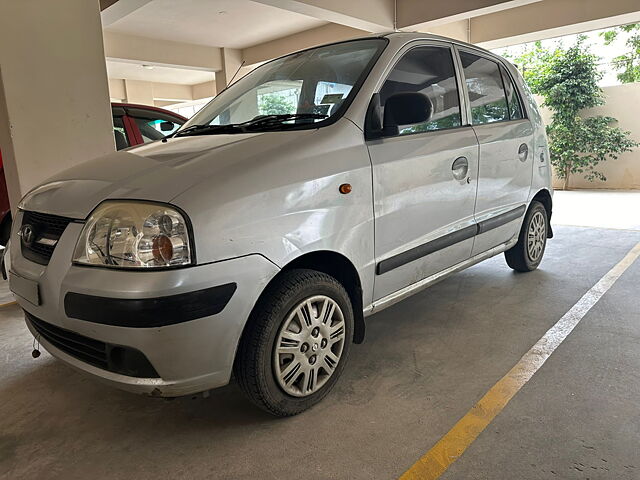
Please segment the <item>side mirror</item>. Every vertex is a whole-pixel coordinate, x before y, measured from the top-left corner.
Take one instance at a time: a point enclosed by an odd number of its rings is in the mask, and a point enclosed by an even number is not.
[[[162,121],[164,122],[160,123],[160,127],[161,131],[165,132],[169,132],[173,130],[174,130],[175,126],[174,123],[167,121]]]
[[[431,116],[433,111],[433,107],[429,98],[424,94],[417,92],[405,92],[394,94],[387,99],[384,106],[383,131],[383,135],[397,135],[399,130],[398,126],[412,125],[426,122]]]

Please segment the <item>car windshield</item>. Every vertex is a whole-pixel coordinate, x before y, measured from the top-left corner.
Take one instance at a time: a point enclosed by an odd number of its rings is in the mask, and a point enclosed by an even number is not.
[[[184,125],[177,135],[224,133],[235,133],[247,131],[288,129],[321,126],[316,124],[341,114],[353,97],[364,78],[386,44],[386,40],[378,38],[350,41],[314,48],[280,58],[260,66],[222,92]]]

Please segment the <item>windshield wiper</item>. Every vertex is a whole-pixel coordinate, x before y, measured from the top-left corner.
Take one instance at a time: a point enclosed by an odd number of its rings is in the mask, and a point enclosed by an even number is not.
[[[180,130],[173,135],[173,137],[196,135],[212,134],[219,133],[231,133],[244,132],[244,129],[238,124],[225,124],[223,125],[192,125],[183,130]]]
[[[324,119],[329,116],[325,114],[309,113],[295,113],[291,114],[283,114],[261,115],[239,125],[247,127],[265,126],[280,125],[284,122],[294,120],[302,120],[307,119],[311,120],[320,119]]]
[[[293,114],[285,114],[261,115],[245,122],[234,124],[208,125],[192,125],[183,130],[176,132],[173,137],[197,135],[235,133],[242,133],[262,127],[269,127],[281,125],[286,121],[305,119],[323,119],[328,117],[328,115],[311,113],[297,113]]]

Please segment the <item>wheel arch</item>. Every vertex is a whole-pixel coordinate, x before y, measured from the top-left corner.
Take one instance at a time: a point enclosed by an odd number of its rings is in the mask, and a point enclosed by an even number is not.
[[[319,271],[330,275],[340,282],[348,293],[351,300],[354,316],[354,343],[363,343],[365,334],[365,322],[363,312],[363,294],[361,281],[357,269],[347,257],[340,253],[328,250],[322,250],[304,254],[293,260],[284,267],[281,271],[286,271],[298,268],[306,268]]]
[[[365,335],[365,322],[363,312],[363,291],[360,277],[355,266],[347,257],[340,253],[328,250],[322,250],[306,253],[294,259],[287,264],[268,282],[258,300],[257,304],[273,283],[277,281],[283,273],[295,269],[310,269],[325,273],[332,276],[341,283],[347,292],[351,300],[354,316],[354,343],[362,343]]]
[[[537,201],[541,203],[544,207],[546,211],[549,224],[548,238],[553,238],[553,231],[551,227],[552,208],[553,204],[551,193],[546,189],[542,189],[536,193],[532,199],[532,201]]]

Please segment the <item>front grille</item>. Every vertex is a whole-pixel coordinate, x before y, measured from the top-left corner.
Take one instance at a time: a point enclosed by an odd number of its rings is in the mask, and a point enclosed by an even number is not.
[[[145,356],[137,350],[131,348],[105,343],[50,324],[39,319],[25,311],[26,318],[40,336],[56,348],[77,359],[99,368],[124,375],[143,378],[159,378],[158,374]]]
[[[21,234],[22,235],[21,244],[22,255],[26,258],[36,263],[47,266],[59,239],[72,219],[58,216],[29,211],[25,211],[23,215]],[[33,234],[33,237],[25,241],[24,226],[30,226]]]

